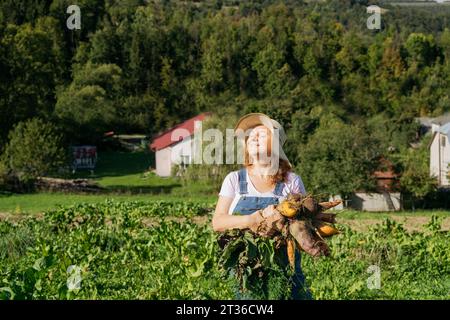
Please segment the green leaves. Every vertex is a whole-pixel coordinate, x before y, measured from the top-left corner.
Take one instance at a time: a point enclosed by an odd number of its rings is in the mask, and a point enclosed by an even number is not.
[[[421,65],[429,65],[433,63],[436,58],[438,53],[433,35],[427,35],[420,33],[411,33],[405,43],[405,47],[408,53],[411,64],[415,62]]]
[[[167,202],[143,203],[134,202],[122,203],[108,201],[104,204],[92,205],[82,204],[50,211],[45,214],[43,219],[32,219],[28,222],[21,221],[17,228],[0,221],[0,231],[3,236],[10,237],[23,228],[31,228],[37,239],[26,251],[15,259],[3,259],[4,268],[0,271],[1,287],[10,288],[13,295],[7,289],[0,291],[0,297],[7,299],[91,299],[95,298],[126,299],[215,299],[228,295],[231,289],[228,282],[223,280],[218,270],[215,237],[211,229],[206,225],[195,224],[187,217],[182,223],[161,218],[166,214],[176,211],[177,215],[189,217],[194,213],[202,214],[208,211],[198,203],[189,208],[189,203]],[[143,217],[156,217],[159,213],[162,217],[150,227],[142,222]],[[69,270],[80,270],[81,282],[77,275],[72,274]],[[80,283],[79,289],[74,285]]]
[[[85,140],[88,141],[99,141],[105,131],[111,128],[117,118],[117,111],[118,107],[117,98],[120,96],[122,84],[122,70],[116,64],[94,64],[89,62],[84,66],[76,71],[72,84],[59,94],[55,109],[55,114],[65,125],[68,136],[72,137],[76,142]]]
[[[372,190],[376,183],[371,175],[378,164],[376,158],[380,153],[379,146],[376,139],[369,134],[366,129],[360,126],[345,124],[332,114],[322,116],[321,125],[310,138],[305,146],[299,150],[301,160],[300,173],[305,183],[311,189],[310,192],[333,194],[348,194],[360,189]]]
[[[237,239],[237,240],[230,243],[226,246],[221,257],[222,265],[223,263],[223,268],[227,270],[235,267],[243,256],[240,255],[245,252],[245,244],[246,244],[244,240],[240,238]]]
[[[0,289],[0,300],[14,300],[15,295],[11,288],[7,287],[3,287],[1,288]]]
[[[263,299],[281,299],[289,296],[290,288],[287,273],[289,267],[282,263],[283,259],[275,259],[275,255],[282,255],[282,253],[274,249],[275,245],[274,240],[258,237],[249,232],[245,232],[240,230],[231,230],[219,236],[219,243],[227,243],[221,253],[219,262],[223,269],[224,273],[230,277],[237,277],[240,287],[243,292],[250,291],[253,296]],[[273,288],[282,288],[276,294]]]
[[[434,233],[439,232],[441,229],[443,218],[444,217],[440,217],[433,215],[428,223],[425,225],[426,229]]]
[[[66,153],[62,146],[63,142],[61,136],[54,125],[38,118],[34,118],[25,122],[21,122],[9,133],[9,141],[0,160],[2,161],[8,173],[16,177],[22,182],[27,183],[34,180],[40,176],[53,173],[65,163],[66,157]]]
[[[445,299],[447,294],[443,289],[446,285],[444,280],[449,273],[449,269],[445,264],[449,262],[446,256],[450,254],[450,249],[446,243],[449,236],[449,232],[418,232],[408,233],[402,225],[388,218],[365,233],[351,231],[345,226],[339,226],[340,230],[345,230],[342,236],[331,238],[330,246],[334,255],[329,259],[315,260],[306,255],[302,256],[302,265],[314,297],[320,299]],[[381,287],[375,290],[367,287],[367,279],[375,274],[367,272],[370,266],[379,267],[380,273]],[[432,223],[438,223],[435,219]]]
[[[15,223],[0,221],[0,299],[233,299],[233,286],[238,282],[256,297],[268,299],[286,299],[290,297],[289,270],[283,269],[283,258],[275,248],[274,240],[255,238],[249,233],[236,230],[228,233],[228,242],[222,252],[217,244],[217,234],[212,231],[209,223],[196,223],[190,218],[201,206],[185,207],[177,202],[159,202],[149,203],[109,201],[103,204],[93,205],[82,204],[50,211],[45,214],[43,219],[29,218]],[[346,226],[339,226],[342,234],[328,240],[333,255],[326,259],[313,259],[307,255],[302,255],[302,266],[307,285],[311,290],[315,299],[396,299],[447,298],[450,269],[449,233],[441,230],[441,219],[432,218],[424,232],[409,233],[397,222],[388,219],[364,233],[354,231]],[[368,268],[372,265],[379,266],[381,273],[381,288],[376,290],[367,289]],[[80,270],[81,280],[79,290],[73,285],[80,280],[67,270],[72,266],[72,270]],[[163,216],[150,226],[142,221],[159,213]],[[166,216],[167,212],[177,212],[178,216],[187,215],[183,221]],[[232,277],[224,278],[224,271]]]
[[[428,146],[428,138],[421,142],[421,143],[418,149],[406,148],[402,149],[400,153],[396,157],[398,162],[402,168],[403,173],[400,179],[400,183],[404,192],[411,195],[417,199],[422,199],[436,190],[437,184],[437,179],[434,177],[430,177],[429,160],[430,162],[430,152]]]

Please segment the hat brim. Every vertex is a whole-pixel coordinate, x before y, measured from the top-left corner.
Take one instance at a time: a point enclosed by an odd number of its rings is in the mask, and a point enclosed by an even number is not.
[[[235,132],[239,129],[243,130],[245,132],[249,129],[253,128],[260,125],[263,125],[267,127],[272,130],[273,130],[273,128],[272,119],[266,115],[261,113],[251,113],[246,115],[239,119],[239,120],[235,127]]]

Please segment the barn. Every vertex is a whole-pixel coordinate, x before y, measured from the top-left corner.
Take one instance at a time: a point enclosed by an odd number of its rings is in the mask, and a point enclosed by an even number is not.
[[[156,136],[150,144],[150,148],[155,154],[156,175],[163,177],[167,177],[172,175],[173,167],[178,165],[185,166],[192,163],[193,136],[195,131],[195,122],[199,121],[203,121],[209,117],[212,113],[205,112],[187,120],[169,129]]]

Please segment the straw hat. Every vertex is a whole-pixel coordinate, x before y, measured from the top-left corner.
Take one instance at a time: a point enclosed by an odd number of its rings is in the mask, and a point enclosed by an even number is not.
[[[262,113],[250,113],[242,117],[241,117],[235,127],[234,132],[237,137],[241,129],[243,133],[248,134],[247,130],[251,129],[257,126],[262,125],[266,127],[271,131],[273,136],[278,135],[279,139],[279,148],[273,148],[279,150],[273,150],[274,155],[278,155],[280,159],[285,159],[290,165],[290,163],[282,147],[286,141],[286,136],[285,131],[281,124],[275,120],[266,115]]]

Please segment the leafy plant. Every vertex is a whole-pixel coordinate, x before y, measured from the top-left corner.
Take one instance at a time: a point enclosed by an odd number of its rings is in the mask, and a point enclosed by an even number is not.
[[[20,182],[25,183],[31,182],[40,176],[56,172],[59,168],[65,164],[66,154],[62,145],[62,136],[58,134],[55,126],[40,119],[35,118],[28,121],[19,123],[9,134],[9,141],[1,158],[4,173],[12,175],[18,178]]]
[[[236,297],[236,289],[241,285],[236,277],[224,277],[224,271],[231,273],[232,260],[249,261],[252,270],[236,270],[248,289],[254,288],[254,296],[270,299],[282,299],[288,296],[290,288],[286,278],[287,271],[280,268],[277,262],[280,256],[273,248],[273,240],[254,239],[249,235],[235,233],[230,236],[243,238],[227,250],[222,259],[220,246],[207,218],[204,223],[195,222],[194,217],[205,214],[204,209],[212,205],[174,202],[124,202],[108,201],[97,205],[82,204],[46,211],[43,218],[35,216],[13,222],[0,220],[0,299],[231,299]],[[432,218],[428,231],[409,233],[398,223],[388,220],[364,233],[355,231],[344,225],[337,226],[343,234],[328,241],[332,254],[328,259],[314,259],[302,253],[302,269],[314,299],[448,299],[450,264],[449,232],[439,230],[440,220]],[[382,286],[378,289],[369,289],[365,283],[370,275],[367,271],[370,266],[379,266]],[[69,270],[79,270],[80,289],[69,288],[68,283],[73,275]],[[267,277],[260,278],[258,263],[269,267]],[[143,221],[150,216],[154,222],[150,227]]]
[[[239,290],[245,294],[248,293],[254,298],[259,299],[288,299],[291,293],[290,277],[291,273],[287,258],[281,251],[276,249],[277,240],[258,237],[249,232],[245,232],[240,230],[232,230],[220,236],[218,241],[223,249],[220,256],[220,262],[226,275],[230,277],[237,277],[239,284]]]

